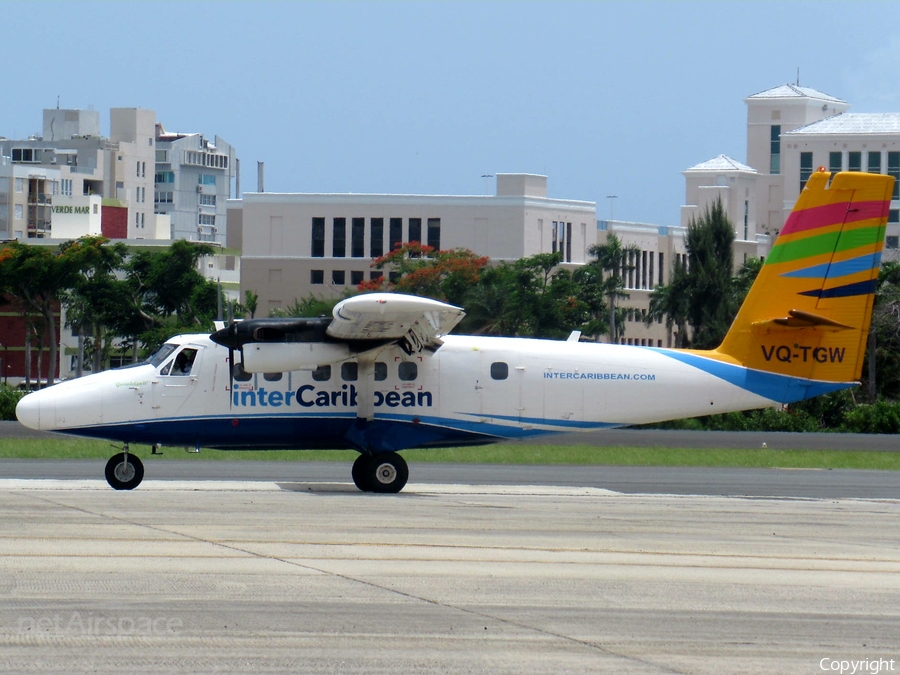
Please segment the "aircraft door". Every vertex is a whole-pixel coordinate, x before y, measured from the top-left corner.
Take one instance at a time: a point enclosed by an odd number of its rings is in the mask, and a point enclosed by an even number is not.
[[[482,352],[479,372],[478,391],[481,402],[481,415],[505,420],[522,419],[528,416],[523,383],[526,367],[520,363],[519,355],[509,354],[486,353]]]
[[[482,411],[482,390],[480,368],[480,353],[472,350],[456,350],[442,349],[438,351],[440,374],[440,407],[442,416],[454,417],[458,414],[469,415],[480,415]]]
[[[204,348],[194,345],[187,345],[178,350],[173,357],[161,366],[153,385],[153,407],[157,417],[164,418],[177,414],[187,399],[197,389]]]
[[[543,416],[549,424],[557,423],[578,422],[584,420],[584,391],[585,387],[584,370],[581,363],[559,359],[554,365],[545,368],[541,382],[543,394]]]

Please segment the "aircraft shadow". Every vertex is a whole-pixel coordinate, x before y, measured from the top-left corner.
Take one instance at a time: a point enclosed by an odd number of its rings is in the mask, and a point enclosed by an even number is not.
[[[283,491],[299,492],[326,495],[340,495],[352,494],[362,496],[371,496],[377,493],[363,492],[358,489],[351,483],[329,483],[325,482],[319,483],[293,482],[276,482],[276,485]],[[377,495],[380,496],[412,496],[401,494],[393,494],[391,495]]]
[[[294,482],[276,482],[276,485],[282,490],[296,492],[306,492],[320,494],[364,494],[357,489],[354,485],[347,483],[316,483]]]

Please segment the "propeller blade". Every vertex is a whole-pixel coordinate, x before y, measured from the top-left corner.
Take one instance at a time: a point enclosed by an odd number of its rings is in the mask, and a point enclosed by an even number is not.
[[[228,345],[229,354],[228,358],[229,366],[229,408],[231,409],[233,405],[234,395],[233,387],[234,379],[234,336],[236,329],[236,324],[234,320],[233,302],[228,302],[228,334],[230,338]]]

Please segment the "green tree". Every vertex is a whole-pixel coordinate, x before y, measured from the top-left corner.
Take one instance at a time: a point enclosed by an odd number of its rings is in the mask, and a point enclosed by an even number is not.
[[[116,334],[125,339],[137,351],[141,343],[148,351],[153,351],[169,337],[179,332],[210,330],[217,311],[219,292],[216,283],[203,277],[197,269],[199,259],[214,252],[211,246],[183,241],[176,241],[163,251],[137,251],[124,263],[125,277],[122,283],[123,306],[116,327]]]
[[[487,267],[482,273],[479,283],[468,290],[464,306],[467,316],[461,330],[482,334],[541,337],[545,338],[564,337],[588,321],[588,306],[583,297],[583,288],[573,274],[559,267],[563,256],[559,253],[544,253],[517,260],[511,263],[503,262]]]
[[[242,305],[242,311],[249,313],[251,319],[253,319],[257,310],[258,304],[258,295],[254,292],[250,290],[245,290],[244,297],[245,297],[244,302]]]
[[[371,268],[387,273],[379,279],[364,282],[357,287],[361,291],[392,291],[436,299],[456,305],[462,304],[472,285],[478,282],[480,273],[488,263],[488,258],[479,256],[466,249],[439,250],[415,241],[399,246],[389,253],[374,260]]]
[[[761,270],[764,263],[761,259],[754,257],[750,257],[742,264],[737,273],[731,280],[731,287],[732,293],[731,308],[732,320],[743,303]]]
[[[639,254],[639,247],[631,245],[623,245],[615,234],[610,233],[605,243],[590,246],[587,251],[593,259],[587,264],[596,271],[594,278],[607,302],[607,324],[610,343],[618,343],[623,333],[623,322],[619,321],[617,309],[619,300],[628,298],[629,294],[625,290],[625,277],[635,267],[633,263],[635,256]],[[595,323],[599,328],[599,322],[595,316]]]
[[[734,317],[742,299],[759,269],[759,263],[748,261],[749,265],[741,271],[737,281],[732,279],[734,229],[724,210],[719,198],[699,220],[692,219],[688,227],[685,241],[687,264],[674,263],[670,284],[657,287],[651,294],[647,322],[664,319],[668,329],[678,328],[678,346],[704,349],[715,348],[720,344]],[[688,336],[688,325],[692,332]]]
[[[733,319],[736,309],[732,292],[732,282],[734,229],[725,212],[721,199],[717,199],[699,220],[693,218],[688,226],[685,244],[687,255],[687,269],[680,272],[687,276],[688,294],[688,320],[692,329],[691,346],[700,349],[715,348],[720,344]]]
[[[78,336],[78,350],[76,376],[81,376],[85,355],[85,330],[91,331],[87,346],[91,354],[93,372],[99,372],[109,348],[109,326],[114,323],[121,309],[122,293],[117,274],[124,262],[128,248],[120,242],[113,243],[101,236],[89,236],[65,243],[60,248],[62,255],[69,258],[74,269],[71,285],[63,294],[63,303],[66,309],[67,323]]]
[[[38,324],[25,323],[35,327],[40,343],[46,341],[48,345],[47,381],[51,382],[56,378],[58,361],[57,316],[65,290],[71,285],[75,269],[72,258],[48,247],[27,245],[14,240],[0,252],[0,290],[16,298],[27,312],[38,318]],[[30,348],[33,338],[30,330],[26,337],[26,382],[30,380]],[[43,377],[41,351],[39,357],[38,388]]]
[[[311,294],[303,299],[296,299],[286,307],[272,310],[269,315],[272,317],[310,317],[331,316],[335,305],[345,298],[321,298]]]
[[[683,348],[688,346],[687,318],[688,314],[687,295],[683,288],[676,284],[676,278],[681,282],[685,277],[676,273],[671,284],[655,286],[649,297],[649,308],[644,322],[649,325],[655,321],[665,321],[667,333],[667,345],[673,345],[673,337],[677,334],[677,342],[674,346]],[[675,265],[680,267],[680,262],[676,261]]]
[[[877,284],[864,371],[869,401],[874,402],[879,395],[900,399],[900,265],[896,262],[887,262],[880,269]]]

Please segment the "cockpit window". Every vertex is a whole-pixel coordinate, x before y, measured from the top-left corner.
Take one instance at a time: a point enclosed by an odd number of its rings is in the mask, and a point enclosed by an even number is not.
[[[177,348],[177,345],[169,344],[164,344],[153,354],[146,361],[156,367],[163,363]]]
[[[164,366],[159,373],[162,375],[185,376],[190,375],[198,350],[194,348],[185,348],[180,351],[175,358]]]

